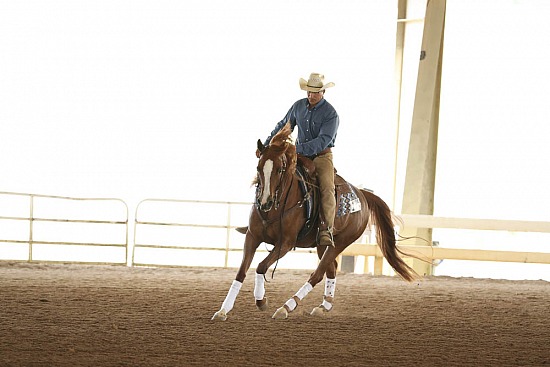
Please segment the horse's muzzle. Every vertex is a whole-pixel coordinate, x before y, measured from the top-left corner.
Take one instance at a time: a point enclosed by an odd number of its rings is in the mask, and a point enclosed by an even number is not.
[[[264,204],[262,204],[260,203],[259,207],[261,211],[265,212],[269,212],[272,208],[274,203],[273,197],[269,196],[266,203]]]

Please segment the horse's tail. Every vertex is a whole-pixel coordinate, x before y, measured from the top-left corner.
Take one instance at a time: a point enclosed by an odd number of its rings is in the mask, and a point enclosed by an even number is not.
[[[414,270],[403,261],[399,254],[403,254],[396,244],[396,239],[393,221],[391,211],[388,206],[381,198],[370,192],[365,190],[361,190],[367,202],[372,222],[376,228],[376,235],[377,243],[387,261],[398,274],[405,280],[410,282],[416,279],[418,275]]]

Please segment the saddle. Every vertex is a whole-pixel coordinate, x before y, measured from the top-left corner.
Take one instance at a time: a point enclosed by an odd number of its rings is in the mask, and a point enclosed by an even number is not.
[[[298,235],[298,241],[306,237],[315,228],[321,228],[325,223],[321,209],[321,202],[320,191],[316,178],[315,167],[312,160],[306,157],[298,155],[297,161],[296,172],[299,178],[300,188],[304,198],[303,200],[304,214],[306,221]],[[336,169],[335,171],[336,218],[338,218],[357,211],[361,210],[361,203],[354,188],[345,179],[338,175]]]

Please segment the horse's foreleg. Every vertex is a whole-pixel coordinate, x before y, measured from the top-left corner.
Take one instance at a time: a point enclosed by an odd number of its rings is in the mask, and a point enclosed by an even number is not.
[[[227,315],[233,308],[235,300],[238,295],[252,261],[257,248],[259,244],[250,233],[247,233],[245,240],[242,262],[235,279],[232,283],[219,311],[218,311],[213,315],[212,320],[219,320],[224,321],[227,319]]]
[[[225,321],[227,318],[227,313],[233,309],[234,303],[243,283],[235,280],[234,280],[231,285],[227,295],[226,296],[219,311],[218,311],[213,315],[212,320],[218,320]]]
[[[267,309],[267,304],[268,302],[265,296],[265,275],[270,266],[276,261],[284,256],[292,248],[289,246],[283,246],[283,248],[274,248],[270,253],[263,261],[259,263],[256,269],[254,294],[256,305],[259,310],[264,311]]]
[[[265,281],[264,274],[260,274],[256,273],[255,276],[255,282],[254,293],[255,301],[257,308],[261,311],[265,311],[267,308],[267,304],[268,302],[266,297],[265,296]]]

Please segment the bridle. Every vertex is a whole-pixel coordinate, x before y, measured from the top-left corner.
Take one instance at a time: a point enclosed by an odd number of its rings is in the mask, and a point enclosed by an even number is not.
[[[276,187],[273,199],[274,205],[267,210],[261,210],[262,212],[267,213],[273,209],[278,210],[280,206],[281,195],[285,192],[285,190],[288,180],[289,175],[286,174],[287,168],[287,159],[285,154],[282,154],[279,158],[281,162],[281,167],[277,170],[277,174],[279,177],[278,183]],[[255,205],[258,210],[260,210],[261,205],[260,201],[261,183],[259,179],[256,190],[256,200]],[[292,179],[291,182],[292,185]]]
[[[280,158],[281,162],[281,165],[277,172],[279,176],[279,181],[275,189],[275,193],[273,199],[274,205],[268,210],[261,210],[260,195],[261,182],[259,179],[257,185],[255,207],[257,213],[262,220],[265,234],[267,226],[278,221],[282,221],[283,218],[294,209],[303,206],[305,198],[298,200],[295,204],[288,208],[287,207],[287,201],[294,181],[293,174],[287,171],[288,167],[288,163],[286,155],[282,154]],[[279,208],[283,209],[279,213],[279,215],[274,217],[275,218],[268,219],[269,214],[274,208],[277,212]],[[282,204],[281,206],[281,198],[285,198]]]

